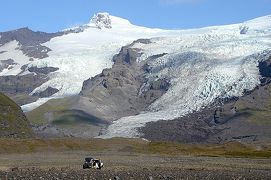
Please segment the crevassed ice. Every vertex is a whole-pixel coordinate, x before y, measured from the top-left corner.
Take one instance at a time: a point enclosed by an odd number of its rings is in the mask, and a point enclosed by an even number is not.
[[[142,127],[148,122],[153,122],[161,120],[171,120],[182,116],[193,111],[199,110],[203,107],[208,105],[218,98],[223,98],[237,96],[242,96],[244,89],[251,90],[259,83],[259,76],[257,66],[258,57],[249,57],[245,59],[238,58],[227,61],[217,62],[218,60],[205,59],[205,62],[197,63],[197,66],[193,65],[193,61],[183,63],[178,67],[178,71],[173,72],[172,74],[168,73],[172,78],[172,85],[168,91],[159,99],[150,106],[148,112],[143,112],[136,116],[124,117],[114,122],[107,130],[105,135],[101,136],[105,138],[116,137],[136,137],[140,136],[136,128]],[[163,76],[167,74],[162,75],[158,72],[153,75],[155,76],[159,75]],[[180,73],[180,77],[177,76],[176,72]]]

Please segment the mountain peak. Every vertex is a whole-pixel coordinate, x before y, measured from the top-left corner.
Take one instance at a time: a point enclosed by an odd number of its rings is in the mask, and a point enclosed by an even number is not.
[[[105,13],[99,13],[95,14],[91,20],[91,23],[95,24],[99,29],[106,28],[110,29],[112,28],[112,24],[110,23],[112,23],[109,13],[103,12]]]

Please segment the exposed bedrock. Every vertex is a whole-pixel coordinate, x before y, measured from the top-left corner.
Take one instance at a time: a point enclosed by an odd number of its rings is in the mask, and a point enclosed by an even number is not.
[[[169,81],[166,79],[159,79],[148,82],[148,87],[141,91],[143,86],[147,81],[144,74],[148,73],[146,69],[146,62],[137,62],[137,58],[141,56],[140,49],[130,48],[137,42],[146,43],[150,43],[150,41],[146,39],[140,39],[127,46],[123,47],[119,53],[113,57],[114,64],[111,69],[106,69],[99,75],[84,82],[82,90],[80,94],[81,96],[89,98],[89,102],[90,106],[98,108],[91,110],[94,114],[107,120],[115,120],[125,116],[135,115],[146,109],[150,104],[163,95],[167,90],[170,85]]]
[[[55,88],[53,88],[49,86],[48,88],[47,88],[43,91],[34,93],[33,96],[37,96],[41,98],[48,97],[52,96],[53,95],[58,92],[59,92],[59,90]]]
[[[0,60],[0,71],[1,73],[4,69],[8,69],[12,67],[12,66],[18,64],[16,63],[15,62],[13,59],[7,59],[5,60]]]
[[[21,28],[16,30],[4,32],[0,32],[0,36],[1,36],[0,40],[0,44],[5,44],[11,41],[15,40],[19,42],[21,46],[20,47],[24,54],[30,57],[35,58],[41,59],[47,57],[48,57],[48,52],[51,51],[48,47],[41,45],[41,44],[46,42],[55,37],[60,36],[64,34],[63,32],[53,33],[49,33],[41,32],[39,31],[35,32],[26,27],[25,28]]]
[[[2,92],[6,94],[10,97],[17,103],[21,105],[27,104],[35,101],[39,98],[47,97],[51,96],[59,91],[59,90],[55,88],[49,87],[43,91],[34,93],[33,95],[30,95],[33,90],[40,86],[44,83],[49,80],[49,78],[48,74],[54,72],[58,70],[58,68],[52,67],[45,67],[39,68],[35,66],[29,67],[28,69],[27,65],[23,65],[21,69],[22,69],[22,73],[28,70],[31,74],[12,76],[1,76],[0,79],[0,92]],[[4,61],[4,63],[12,63],[12,59],[8,61]],[[0,65],[0,69],[1,71],[1,67]]]
[[[46,75],[52,72],[54,72],[58,70],[59,70],[59,68],[51,67],[45,67],[39,68],[35,66],[33,66],[29,68],[28,69],[29,72],[34,72],[38,74],[46,74]]]
[[[35,101],[38,97],[28,95],[37,87],[38,87],[44,83],[48,80],[48,77],[47,77],[43,75],[39,75],[27,74],[28,75],[18,76],[1,76],[0,79],[0,84],[1,84],[0,88],[0,92],[4,93],[10,97],[17,103],[20,105],[26,104]]]
[[[261,79],[261,84],[264,85],[268,83],[270,83],[271,79],[271,58],[267,59],[269,60],[259,62],[259,71],[262,78]]]

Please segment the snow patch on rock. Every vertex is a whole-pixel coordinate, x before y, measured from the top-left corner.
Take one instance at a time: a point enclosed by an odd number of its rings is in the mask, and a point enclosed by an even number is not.
[[[21,67],[26,64],[30,63],[29,59],[31,59],[23,53],[20,49],[20,45],[18,41],[14,40],[1,46],[0,47],[0,52],[4,52],[0,54],[0,60],[6,60],[10,59],[14,60],[14,65],[10,65],[8,68],[4,69],[2,70],[4,71],[0,72],[0,76],[4,76],[17,75],[22,71]]]

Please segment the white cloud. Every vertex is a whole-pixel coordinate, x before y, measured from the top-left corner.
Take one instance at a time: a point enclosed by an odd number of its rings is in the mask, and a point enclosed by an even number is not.
[[[201,0],[160,0],[160,3],[164,5],[168,5],[179,4],[192,4],[197,3],[203,1]]]

